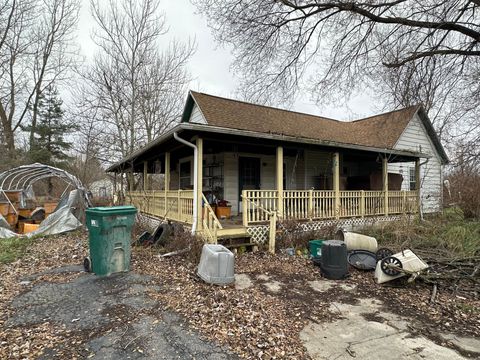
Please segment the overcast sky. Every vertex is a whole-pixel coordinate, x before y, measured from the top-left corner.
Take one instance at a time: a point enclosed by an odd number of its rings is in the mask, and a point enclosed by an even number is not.
[[[195,7],[187,0],[161,0],[161,9],[165,12],[167,24],[170,30],[167,36],[162,37],[162,41],[168,42],[170,37],[186,41],[195,38],[197,43],[197,50],[189,64],[189,70],[194,80],[190,86],[191,89],[215,95],[233,98],[237,82],[235,76],[230,68],[233,58],[229,50],[219,46],[215,41],[205,19],[197,13]],[[361,96],[355,97],[348,102],[347,106],[340,107],[326,106],[318,106],[311,102],[307,94],[300,95],[291,110],[294,110],[342,120],[350,120],[370,115],[376,112],[373,99],[366,92]],[[89,0],[82,0],[83,4],[80,16],[78,35],[78,40],[82,53],[87,59],[92,57],[95,51],[95,46],[91,39],[91,34],[94,24],[89,12]]]

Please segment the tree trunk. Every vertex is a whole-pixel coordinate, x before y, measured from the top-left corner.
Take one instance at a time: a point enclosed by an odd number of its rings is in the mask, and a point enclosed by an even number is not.
[[[2,126],[3,136],[5,140],[5,145],[10,157],[13,159],[16,158],[15,144],[14,133],[9,120],[4,109],[3,105],[0,103],[0,118]]]
[[[30,150],[34,147],[34,143],[35,139],[34,135],[35,135],[37,119],[38,110],[38,106],[40,97],[40,82],[37,86],[36,92],[35,99],[32,109],[32,116],[30,132],[29,140],[29,144]]]

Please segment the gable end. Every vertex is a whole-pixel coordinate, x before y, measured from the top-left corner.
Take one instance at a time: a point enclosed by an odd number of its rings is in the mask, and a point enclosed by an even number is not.
[[[191,93],[189,93],[184,109],[181,120],[182,123],[194,123],[198,124],[209,125],[206,119]]]

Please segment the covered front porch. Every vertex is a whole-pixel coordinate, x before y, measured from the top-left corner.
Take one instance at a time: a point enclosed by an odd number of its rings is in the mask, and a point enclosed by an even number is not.
[[[405,152],[299,143],[274,139],[260,139],[231,134],[222,134],[194,131],[183,131],[180,135],[168,134],[156,144],[152,144],[117,166],[111,168],[116,177],[126,178],[127,189],[114,189],[124,197],[124,201],[135,206],[143,213],[156,217],[181,223],[192,228],[209,242],[216,243],[219,239],[235,237],[249,237],[253,234],[252,229],[262,227],[267,233],[269,248],[274,249],[277,223],[287,220],[309,223],[356,218],[360,219],[375,217],[417,213],[419,206],[420,165],[419,156]],[[394,168],[414,169],[414,179],[408,171],[407,185],[399,173],[389,173],[389,164],[395,164]],[[216,208],[227,201],[229,213],[219,212]]]

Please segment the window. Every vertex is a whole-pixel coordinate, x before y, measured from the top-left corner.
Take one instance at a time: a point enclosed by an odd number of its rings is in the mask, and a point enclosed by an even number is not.
[[[180,178],[179,185],[180,189],[186,189],[190,188],[192,184],[191,177],[191,161],[183,161],[185,162],[180,162],[179,180]]]
[[[409,170],[409,189],[412,190],[416,190],[416,177],[415,168],[413,167],[412,166]]]
[[[107,196],[106,187],[100,187],[99,190],[99,197],[104,198],[108,197]]]

